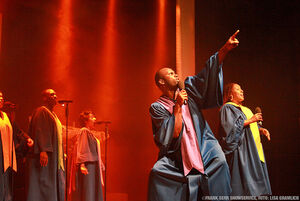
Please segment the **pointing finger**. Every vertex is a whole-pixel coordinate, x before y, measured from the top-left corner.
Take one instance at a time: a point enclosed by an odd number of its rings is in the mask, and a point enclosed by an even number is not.
[[[239,32],[239,30],[238,30],[232,35],[232,39],[233,37],[234,39]]]

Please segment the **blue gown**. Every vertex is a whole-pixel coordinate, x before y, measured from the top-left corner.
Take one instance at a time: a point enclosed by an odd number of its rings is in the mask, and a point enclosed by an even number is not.
[[[225,104],[220,111],[220,143],[226,156],[227,161],[230,169],[231,175],[232,196],[245,196],[250,195],[254,196],[267,195],[271,195],[271,189],[268,174],[266,163],[261,162],[256,148],[256,145],[249,126],[244,127],[244,121],[247,119],[243,112],[237,107],[233,105],[229,104]]]
[[[97,143],[96,139],[93,134],[89,129],[85,128],[81,128],[80,133],[76,138],[75,147],[74,145],[71,161],[71,168],[69,194],[68,201],[103,201],[103,193],[101,181],[101,172],[100,163],[101,158],[100,154],[97,149]],[[82,174],[80,170],[80,163],[84,163],[88,171],[87,175]]]
[[[150,113],[152,121],[152,127],[155,142],[159,149],[159,153],[158,160],[150,172],[148,188],[148,201],[196,201],[201,200],[201,196],[205,195],[224,196],[229,196],[231,192],[230,183],[230,175],[228,166],[223,152],[218,142],[214,136],[209,126],[203,116],[201,110],[222,105],[222,100],[223,78],[221,65],[218,62],[218,52],[207,61],[206,66],[200,73],[185,80],[185,85],[188,96],[188,104],[196,133],[199,147],[203,162],[205,172],[203,174],[193,169],[190,174],[184,177],[180,146],[182,134],[176,139],[173,138],[173,133],[175,121],[175,116],[167,111],[162,104],[155,102],[150,106]]]
[[[29,185],[28,190],[27,201],[64,201],[65,189],[65,175],[63,170],[58,168],[58,138],[56,122],[55,121],[44,107],[39,107],[34,113],[32,117],[29,127],[29,133],[34,142],[33,152],[31,157],[29,160]],[[48,163],[46,167],[41,167],[40,162],[40,152],[46,151],[48,155]]]

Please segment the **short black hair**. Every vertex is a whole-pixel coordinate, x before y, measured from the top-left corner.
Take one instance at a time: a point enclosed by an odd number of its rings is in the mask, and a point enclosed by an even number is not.
[[[12,112],[16,110],[17,106],[17,105],[9,101],[5,101],[3,105],[3,106],[2,110],[7,113],[10,112]]]
[[[90,117],[90,114],[95,114],[91,111],[84,111],[80,113],[79,119],[79,123],[81,127],[85,127],[86,125],[86,123]]]
[[[223,103],[226,103],[231,101],[230,98],[231,93],[234,85],[238,83],[228,83],[230,84],[226,84],[224,87],[223,98]]]

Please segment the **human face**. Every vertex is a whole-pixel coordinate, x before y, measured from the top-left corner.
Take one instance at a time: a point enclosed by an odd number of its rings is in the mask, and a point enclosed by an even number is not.
[[[4,100],[2,92],[0,92],[0,109],[2,109],[4,104]]]
[[[163,82],[167,88],[169,88],[171,90],[176,90],[177,88],[177,87],[179,80],[178,75],[174,72],[175,71],[169,68],[164,68],[162,69],[161,70],[161,76],[163,80]]]
[[[232,100],[231,101],[235,103],[240,104],[244,101],[244,96],[243,91],[240,86],[241,85],[235,84],[234,84],[231,92],[232,98]]]
[[[94,114],[89,114],[89,117],[86,123],[86,127],[89,128],[94,128],[95,122],[96,122],[96,118]]]
[[[55,106],[57,103],[57,97],[56,93],[53,89],[49,89],[47,90],[46,91],[46,102],[50,105]]]

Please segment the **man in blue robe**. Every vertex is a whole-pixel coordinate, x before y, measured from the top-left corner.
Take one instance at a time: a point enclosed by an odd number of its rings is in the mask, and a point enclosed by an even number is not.
[[[55,91],[51,89],[43,90],[42,96],[43,96],[44,105],[36,109],[32,116],[29,128],[29,134],[34,140],[34,147],[32,157],[29,162],[29,183],[27,201],[64,201],[65,185],[62,138],[62,126],[59,120],[53,110],[55,105],[57,104],[57,97]]]
[[[155,102],[151,105],[150,110],[154,139],[156,144],[160,150],[158,160],[152,169],[149,177],[148,192],[148,201],[200,201],[203,195],[220,196],[229,196],[231,191],[230,184],[230,175],[227,163],[223,152],[202,114],[201,110],[204,109],[222,105],[222,90],[223,86],[222,63],[227,53],[238,45],[239,41],[235,38],[239,31],[238,31],[229,38],[229,39],[221,49],[207,61],[206,66],[200,73],[185,80],[185,90],[178,90],[179,78],[171,68],[163,68],[157,71],[155,78],[156,84],[162,92],[162,96]]]

